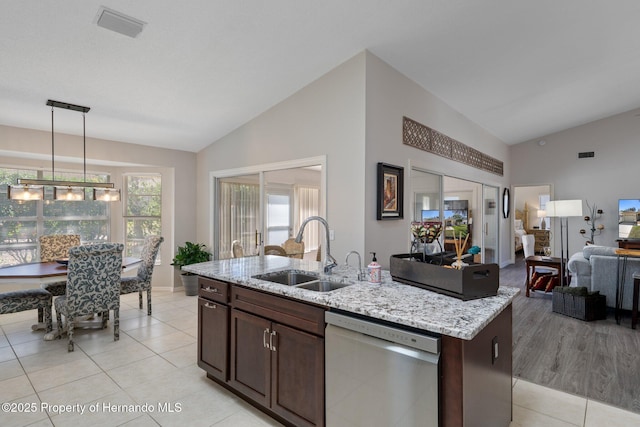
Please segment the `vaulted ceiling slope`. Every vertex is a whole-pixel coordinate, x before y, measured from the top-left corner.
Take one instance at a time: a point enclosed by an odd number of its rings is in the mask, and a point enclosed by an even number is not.
[[[165,0],[114,0],[16,1],[2,0],[0,15],[0,124],[44,130],[50,130],[47,98],[92,107],[87,117],[87,136],[197,152],[366,48],[508,144],[513,144],[640,107],[640,2],[633,0],[547,0],[525,1],[501,0],[267,0],[190,0],[182,2]],[[103,5],[147,23],[143,31],[134,39],[96,26],[98,10]],[[76,114],[57,114],[55,131],[76,134],[82,133]]]

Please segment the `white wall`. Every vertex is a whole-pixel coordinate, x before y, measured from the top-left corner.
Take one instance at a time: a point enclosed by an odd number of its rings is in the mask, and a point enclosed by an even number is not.
[[[196,154],[179,150],[171,150],[88,137],[86,141],[87,151],[87,171],[109,173],[117,187],[122,188],[122,175],[127,172],[144,172],[161,173],[163,178],[163,234],[165,241],[161,247],[162,264],[154,268],[153,287],[171,289],[180,284],[170,263],[174,255],[175,247],[196,239],[195,214],[196,191],[194,186],[195,176]],[[0,165],[9,167],[24,166],[51,171],[51,132],[4,126],[0,125]],[[67,170],[82,171],[83,151],[82,137],[55,133],[55,170]],[[122,202],[110,204],[112,219],[112,239],[116,241],[124,241],[124,234],[122,216]]]
[[[364,243],[364,193],[364,105],[365,93],[364,74],[365,56],[363,52],[342,64],[273,107],[198,153],[198,200],[197,231],[199,240],[209,243],[211,209],[209,176],[211,172],[327,155],[327,211],[326,218],[331,228],[335,230],[335,240],[331,242],[331,252],[340,262],[349,250],[363,251]]]
[[[508,146],[467,119],[369,52],[362,52],[329,72],[285,100],[198,153],[198,235],[200,240],[210,237],[211,202],[207,196],[211,190],[209,176],[211,172],[259,165],[322,155],[327,155],[327,220],[335,232],[335,240],[331,245],[333,254],[340,262],[348,251],[356,250],[370,259],[368,252],[379,252],[379,262],[387,269],[390,254],[404,252],[408,249],[411,206],[408,170],[411,164],[452,176],[502,187],[509,184]],[[404,114],[506,163],[504,177],[498,176],[406,146],[402,144],[402,119]],[[376,221],[376,173],[378,161],[405,167],[404,220]],[[501,220],[501,227],[508,227],[502,232],[500,260],[509,260],[509,244],[511,233],[506,220]]]
[[[508,146],[497,138],[462,115],[438,98],[372,54],[367,52],[366,71],[367,96],[366,103],[366,164],[365,195],[366,252],[376,251],[379,255],[378,259],[384,268],[388,268],[390,255],[406,252],[409,246],[409,233],[412,206],[410,189],[405,186],[404,203],[405,219],[376,221],[376,166],[379,161],[405,167],[405,183],[409,183],[409,169],[413,165],[432,171],[460,178],[492,185],[502,188],[509,185],[510,166],[508,160]],[[451,160],[402,144],[402,121],[404,115],[497,159],[504,161],[504,177],[473,168]],[[509,251],[511,235],[509,221],[500,217],[501,238],[499,259],[502,265],[510,261]]]
[[[638,141],[640,133],[639,109],[631,111],[516,145],[511,147],[510,158],[513,173],[512,180],[514,185],[539,184],[553,183],[553,192],[552,199],[558,200],[569,199],[581,199],[597,206],[605,211],[599,222],[606,226],[603,234],[595,237],[595,244],[616,246],[618,198],[640,198],[640,187],[637,182],[638,158],[640,158],[640,145]],[[586,240],[578,233],[578,229],[587,228],[587,223],[581,218],[569,218],[569,247],[571,254],[582,248]],[[595,151],[595,158],[578,159],[578,152]],[[559,253],[560,239],[554,238],[552,242],[555,253]],[[559,237],[559,228],[558,221],[552,221],[554,235]],[[547,141],[542,146],[537,143],[541,140]],[[586,204],[582,204],[586,216]]]

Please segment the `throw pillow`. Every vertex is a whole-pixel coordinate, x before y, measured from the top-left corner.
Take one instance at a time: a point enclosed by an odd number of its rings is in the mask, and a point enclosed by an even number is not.
[[[545,293],[552,291],[554,287],[558,286],[559,284],[559,279],[558,275],[552,275],[548,280],[545,289]]]
[[[531,289],[536,290],[545,290],[548,281],[551,276],[551,272],[543,272],[545,273],[537,272],[533,272],[531,280]]]

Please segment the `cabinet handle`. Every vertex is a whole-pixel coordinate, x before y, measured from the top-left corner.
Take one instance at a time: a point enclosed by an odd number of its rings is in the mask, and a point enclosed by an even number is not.
[[[218,289],[217,288],[213,288],[210,286],[208,286],[208,287],[204,289],[206,291],[215,293],[219,293]]]
[[[212,303],[208,303],[208,302],[204,305],[206,308],[215,309],[217,308],[217,305]]]
[[[268,328],[263,331],[263,347],[266,348],[270,348],[269,344],[266,341],[266,334],[270,333],[270,332]]]
[[[270,349],[271,350],[275,352],[276,351],[276,347],[273,344],[273,338],[276,334],[276,331],[272,331],[270,335],[269,343]]]

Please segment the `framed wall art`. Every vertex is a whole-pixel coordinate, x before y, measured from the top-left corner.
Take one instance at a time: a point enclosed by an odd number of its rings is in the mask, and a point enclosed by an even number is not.
[[[377,220],[398,219],[403,219],[403,213],[404,168],[384,163],[378,163],[377,170]]]

